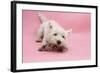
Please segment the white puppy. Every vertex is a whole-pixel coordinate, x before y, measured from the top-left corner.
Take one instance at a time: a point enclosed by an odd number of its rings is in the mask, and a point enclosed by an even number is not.
[[[68,44],[68,38],[70,34],[70,33],[72,30],[73,29],[67,30],[67,31],[62,28],[56,21],[52,20],[47,20],[46,17],[45,18],[42,14],[38,14],[39,17],[41,22],[41,25],[38,31],[38,40],[36,41],[41,42],[42,42],[42,48],[44,48],[49,44],[60,46],[62,46],[66,48],[68,48],[67,42]]]

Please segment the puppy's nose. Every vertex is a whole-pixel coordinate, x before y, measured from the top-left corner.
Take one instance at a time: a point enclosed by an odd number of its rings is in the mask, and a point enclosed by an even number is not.
[[[61,43],[60,39],[59,41],[58,39],[57,44],[60,45]]]

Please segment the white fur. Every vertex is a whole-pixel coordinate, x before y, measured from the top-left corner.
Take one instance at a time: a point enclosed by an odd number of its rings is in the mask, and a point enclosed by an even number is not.
[[[52,20],[48,20],[41,14],[39,14],[40,22],[41,20],[41,25],[38,31],[38,40],[41,41],[42,41],[42,46],[50,44],[56,44],[57,46],[57,42],[58,40],[62,42],[61,43],[60,45],[66,47],[67,49],[67,43],[69,35],[72,30],[73,29],[67,30],[67,31],[62,28],[56,21]],[[56,34],[58,35],[55,35]],[[41,38],[42,37],[44,38]]]

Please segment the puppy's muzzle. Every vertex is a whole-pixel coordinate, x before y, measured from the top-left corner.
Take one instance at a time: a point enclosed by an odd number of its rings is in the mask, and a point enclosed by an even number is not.
[[[57,40],[57,44],[60,45],[61,43],[61,41],[59,40]]]

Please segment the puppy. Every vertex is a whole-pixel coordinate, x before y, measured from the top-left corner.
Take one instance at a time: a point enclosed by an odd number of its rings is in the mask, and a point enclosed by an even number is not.
[[[46,19],[46,17],[39,13],[38,15],[41,22],[41,25],[38,31],[38,38],[37,42],[41,42],[42,44],[40,49],[38,50],[41,51],[62,51],[68,48],[68,44],[67,46],[68,42],[68,39],[70,34],[72,30],[73,29],[67,30],[67,31],[60,26],[56,21],[52,20],[50,20]]]

